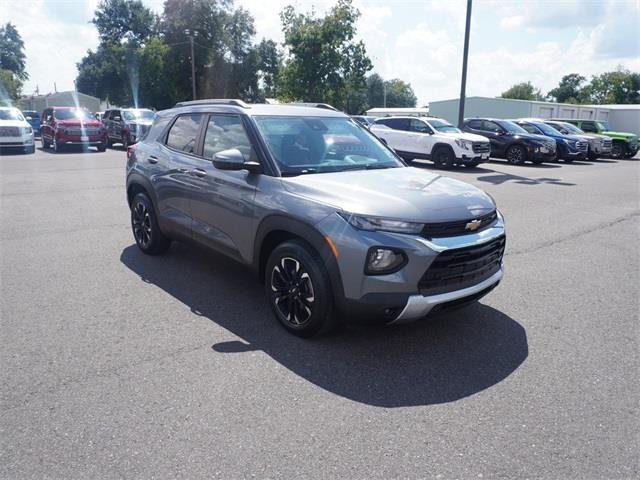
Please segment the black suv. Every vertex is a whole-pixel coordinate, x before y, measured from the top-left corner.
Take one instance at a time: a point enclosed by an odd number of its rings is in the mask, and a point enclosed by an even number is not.
[[[512,164],[523,164],[526,160],[536,164],[556,160],[556,144],[555,140],[539,135],[530,134],[521,127],[510,121],[501,119],[483,118],[474,118],[464,120],[463,131],[486,136],[491,141],[491,156],[505,158]]]
[[[156,115],[153,111],[146,109],[135,109],[111,109],[104,112],[102,119],[103,126],[106,132],[108,146],[111,147],[116,143],[121,144],[126,151],[128,145],[136,143],[150,128]]]

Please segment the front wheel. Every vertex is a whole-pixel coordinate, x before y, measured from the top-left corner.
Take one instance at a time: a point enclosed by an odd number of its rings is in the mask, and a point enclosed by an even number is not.
[[[131,204],[131,222],[133,234],[137,245],[145,254],[156,255],[163,253],[170,247],[171,240],[164,236],[159,227],[153,205],[146,193],[139,193],[134,198]]]
[[[122,146],[123,150],[125,150],[126,151],[128,149],[129,143],[128,135],[123,135]]]
[[[614,142],[612,146],[612,150],[611,155],[612,158],[620,159],[624,158],[627,153],[627,147],[624,143],[620,142]]]
[[[41,136],[41,142],[42,148],[43,150],[48,149],[50,145],[48,141],[46,140],[44,136]]]
[[[265,285],[267,296],[273,312],[277,319],[289,332],[301,337],[309,337],[330,331],[337,325],[334,313],[334,306],[328,273],[314,250],[304,242],[296,240],[292,240],[279,245],[271,254],[267,262],[265,273]]]
[[[508,162],[512,164],[519,165],[523,164],[526,160],[527,156],[525,148],[519,145],[511,145],[507,150],[505,155]]]
[[[24,149],[24,153],[27,154],[31,154],[35,153],[35,145],[30,145],[32,146],[26,147]]]
[[[454,163],[455,157],[452,150],[448,148],[444,147],[438,147],[432,154],[432,158],[434,163],[437,168],[448,169],[452,167]]]
[[[53,143],[53,150],[57,153],[61,153],[63,149],[62,145],[58,143],[58,141],[54,136]]]

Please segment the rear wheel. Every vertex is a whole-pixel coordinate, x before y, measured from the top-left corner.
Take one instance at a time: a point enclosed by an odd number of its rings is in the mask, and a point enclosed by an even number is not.
[[[158,225],[157,219],[153,205],[146,193],[139,193],[134,198],[131,205],[131,223],[135,241],[138,246],[145,254],[156,255],[163,253],[170,247],[171,240],[164,236]]]
[[[507,150],[505,156],[509,163],[519,165],[523,164],[527,160],[527,156],[526,151],[523,146],[519,145],[511,145]]]
[[[274,249],[267,262],[265,274],[265,286],[268,299],[274,314],[280,323],[290,332],[301,337],[309,337],[330,331],[337,325],[329,277],[325,267],[314,250],[304,242],[295,240],[283,243]]]
[[[444,147],[437,147],[432,153],[432,158],[434,163],[437,168],[448,169],[452,167],[454,163],[455,157],[452,150],[448,148]]]

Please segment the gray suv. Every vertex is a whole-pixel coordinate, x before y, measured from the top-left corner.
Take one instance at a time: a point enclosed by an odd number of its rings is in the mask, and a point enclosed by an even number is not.
[[[128,152],[126,185],[134,239],[145,254],[160,254],[167,250],[172,239],[191,241],[227,255],[253,268],[265,286],[266,294],[276,317],[289,332],[306,337],[325,332],[344,320],[394,324],[415,320],[435,311],[460,306],[481,298],[502,280],[505,233],[503,219],[491,197],[479,189],[465,183],[407,165],[370,132],[339,111],[291,105],[248,105],[236,100],[204,100],[177,104],[173,109],[159,112],[148,134]]]

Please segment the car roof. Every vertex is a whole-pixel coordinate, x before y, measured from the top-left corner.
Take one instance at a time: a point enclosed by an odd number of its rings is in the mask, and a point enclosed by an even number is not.
[[[225,104],[217,102],[208,103],[205,101],[201,101],[196,104],[182,103],[177,104],[176,107],[159,112],[163,115],[167,114],[192,113],[232,113],[253,116],[271,116],[318,117],[349,118],[345,113],[324,108],[285,104],[244,104],[244,106],[229,103]]]

